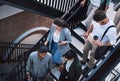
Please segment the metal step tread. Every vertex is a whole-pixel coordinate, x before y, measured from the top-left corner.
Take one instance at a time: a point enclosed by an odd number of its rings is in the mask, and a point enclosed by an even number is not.
[[[85,32],[82,28],[78,27],[73,30],[76,34],[77,34],[84,39],[84,37],[83,36]]]
[[[72,36],[72,40],[71,44],[75,46],[78,50],[80,50],[81,53],[83,53],[84,44],[79,41],[76,37]]]

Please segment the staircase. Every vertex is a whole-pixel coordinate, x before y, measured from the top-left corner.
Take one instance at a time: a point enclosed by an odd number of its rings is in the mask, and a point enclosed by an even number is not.
[[[34,45],[23,44],[11,43],[4,42],[0,42],[0,81],[17,81],[15,80],[19,78],[19,81],[22,81],[26,78],[22,76],[24,75],[25,77],[25,69],[26,61],[24,61],[24,54],[30,53],[29,52],[30,50],[33,51],[31,50]]]
[[[63,0],[64,3],[60,0],[59,1],[61,2],[59,2],[55,0],[49,0],[47,3],[47,0],[1,0],[1,2],[7,3],[7,4],[15,6],[21,8],[25,10],[28,10],[36,13],[41,14],[48,17],[54,18],[59,16],[60,17],[64,18],[67,23],[68,26],[71,31],[72,35],[72,43],[70,44],[71,48],[75,50],[76,54],[77,53],[80,60],[82,59],[82,51],[84,46],[85,40],[83,37],[83,33],[86,31],[86,27],[82,24],[81,23],[81,19],[82,21],[85,17],[85,15],[82,15],[86,13],[87,5],[88,5],[87,3],[85,7],[81,7],[79,1],[72,0],[70,1],[73,1],[73,4],[68,0],[69,1],[70,2],[65,2],[66,0]],[[4,63],[0,65],[1,66],[0,71],[3,74],[0,74],[1,80],[4,81],[25,81],[26,79],[26,74],[25,76],[26,68],[26,62],[29,55],[32,51],[36,50],[42,45],[46,38],[48,34],[48,32],[42,37],[39,42],[31,48],[30,48],[26,51],[23,53],[22,51],[22,58],[18,60],[19,59],[14,60],[17,62],[15,63],[11,63],[13,62],[7,63],[4,62],[6,61],[1,61]],[[102,81],[107,77],[100,76],[103,75],[106,69],[111,67],[112,66],[115,67],[119,62],[114,59],[118,58],[119,60],[120,46],[120,34],[118,34],[118,41],[116,44],[115,48],[107,53],[104,57],[97,61],[96,62],[95,66],[91,69],[85,75],[81,75],[80,77],[80,81]],[[56,79],[54,80],[58,81],[59,75],[60,74],[58,70],[55,68],[53,68],[51,72],[51,75]],[[62,7],[63,5],[65,3],[66,5],[70,4],[72,5],[68,7]],[[14,76],[15,77],[7,76],[7,74],[8,74],[13,74]],[[61,3],[61,5],[59,6],[55,6],[55,2],[56,4]],[[110,70],[107,73],[106,71],[106,76],[109,74]],[[6,67],[6,66],[10,68],[8,71],[8,68],[3,68]],[[0,55],[3,56],[1,52],[0,52],[1,54]],[[13,56],[11,55],[10,55],[11,57]],[[111,63],[114,62],[116,62],[115,63]],[[112,65],[115,64],[116,63],[116,65]],[[10,67],[13,66],[13,68]],[[11,58],[10,61],[12,60]],[[109,66],[110,64],[111,66]],[[52,11],[49,11],[50,10]],[[50,13],[47,13],[48,12]],[[89,61],[89,58],[88,59]],[[84,71],[84,68],[83,69]],[[101,78],[103,79],[100,79]]]

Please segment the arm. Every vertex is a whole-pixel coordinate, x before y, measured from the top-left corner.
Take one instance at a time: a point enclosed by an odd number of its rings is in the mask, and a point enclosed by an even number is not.
[[[52,32],[54,27],[54,23],[52,23],[51,27],[48,34],[46,41],[45,40],[44,45],[47,45],[50,39],[51,35]]]
[[[71,33],[69,29],[65,28],[64,31],[65,36],[65,40],[60,42],[59,45],[61,45],[71,43],[72,39],[71,40],[72,36],[71,38]]]
[[[94,26],[92,24],[87,31],[86,33],[85,31],[84,37],[87,38],[92,31]]]
[[[32,62],[31,55],[30,55],[27,62],[26,71],[29,72],[31,71]]]
[[[48,71],[49,73],[52,68],[52,58],[50,54],[50,59],[48,61]]]
[[[108,34],[107,35],[109,39],[109,43],[107,44],[114,45],[115,45],[117,37],[116,27],[113,27],[108,30]]]
[[[108,42],[103,43],[98,40],[96,40],[95,43],[95,45],[100,46],[111,46],[111,44],[112,43]]]
[[[30,55],[27,62],[26,70],[27,72],[26,73],[28,80],[31,78],[31,71],[32,67],[31,69],[32,64],[32,60]]]
[[[65,32],[66,40],[65,39],[66,43],[71,43],[72,39],[71,40],[72,36],[71,38],[71,33],[69,29],[66,29],[66,34]]]
[[[81,6],[83,7],[85,5],[86,1],[87,0],[82,0],[80,3]]]
[[[108,46],[115,45],[117,36],[116,28],[114,27],[112,28],[111,28],[108,30],[107,35],[109,39],[109,41],[104,43],[99,41],[98,39],[95,43],[97,46]]]

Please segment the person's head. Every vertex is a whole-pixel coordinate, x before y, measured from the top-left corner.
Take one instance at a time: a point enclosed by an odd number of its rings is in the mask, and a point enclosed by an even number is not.
[[[47,46],[41,46],[39,50],[38,51],[38,57],[41,59],[45,57],[47,52],[49,51]]]
[[[72,50],[71,49],[69,50],[62,56],[69,60],[70,59],[76,58],[77,57],[76,53]]]
[[[56,18],[55,18],[53,23],[57,26],[55,27],[63,28],[65,26],[65,22],[64,19],[63,19],[59,17],[58,17]]]
[[[93,16],[94,21],[98,22],[101,26],[102,25],[106,24],[106,20],[108,19],[105,12],[102,10],[97,10]]]

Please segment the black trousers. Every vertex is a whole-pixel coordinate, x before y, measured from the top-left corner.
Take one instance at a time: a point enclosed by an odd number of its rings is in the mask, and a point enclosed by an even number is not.
[[[61,72],[59,80],[62,81],[73,81],[71,80],[70,80],[68,75],[70,74],[66,71],[65,67]]]

